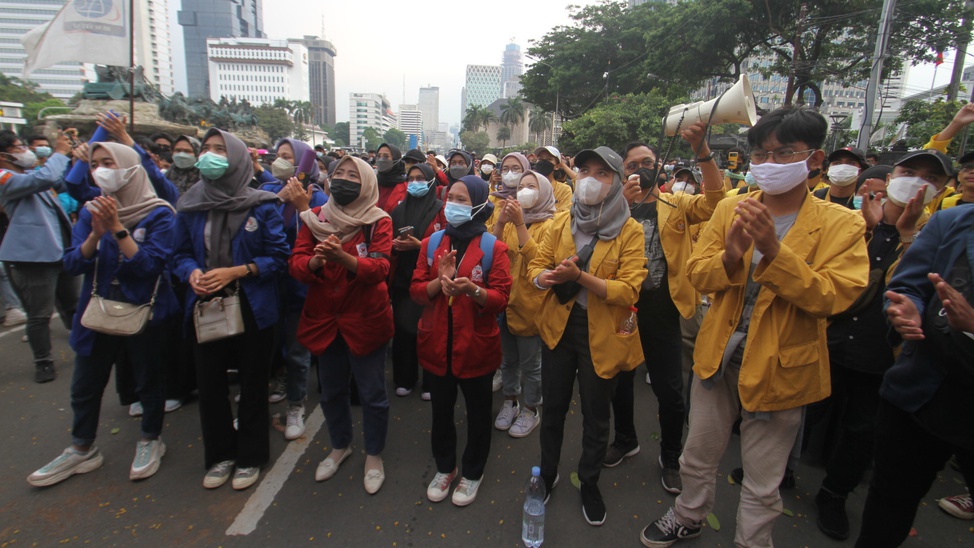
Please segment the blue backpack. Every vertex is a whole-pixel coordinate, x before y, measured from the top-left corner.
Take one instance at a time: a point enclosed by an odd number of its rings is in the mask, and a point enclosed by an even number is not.
[[[481,235],[480,248],[484,256],[481,262],[484,272],[485,282],[492,265],[494,245],[496,241],[496,237],[489,232],[485,232]],[[434,256],[436,250],[439,246],[445,233],[445,229],[432,233],[427,244],[427,258],[429,266],[433,264]]]

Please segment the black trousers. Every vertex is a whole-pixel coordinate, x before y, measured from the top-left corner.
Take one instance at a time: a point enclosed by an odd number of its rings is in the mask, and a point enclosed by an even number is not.
[[[199,395],[199,407],[204,446],[206,468],[225,460],[235,460],[238,467],[262,466],[269,461],[269,444],[270,424],[267,394],[271,362],[274,351],[274,328],[258,329],[248,303],[241,299],[246,330],[243,334],[217,341],[201,344],[196,342],[194,347]],[[241,395],[238,407],[238,430],[234,430],[227,369],[237,369]]]
[[[587,310],[576,305],[571,312],[562,338],[553,350],[544,345],[542,353],[542,390],[545,415],[540,427],[541,459],[542,476],[551,481],[556,477],[563,443],[565,418],[570,406],[576,378],[578,382],[583,422],[582,443],[582,453],[577,470],[580,481],[590,485],[597,484],[601,471],[609,436],[610,402],[616,386],[616,378],[606,379],[599,377],[595,372],[590,350]]]
[[[684,385],[682,370],[682,335],[679,312],[672,300],[666,284],[654,291],[641,291],[637,313],[640,338],[647,366],[652,382],[652,389],[658,401],[661,451],[677,456],[682,452],[682,441],[686,407],[683,395]],[[637,442],[634,420],[634,397],[633,393],[635,370],[618,374],[618,382],[612,402],[615,431],[615,443],[623,445],[633,444]]]
[[[876,437],[874,457],[874,471],[863,514],[861,532],[856,544],[856,548],[877,548],[896,547],[905,541],[913,524],[919,504],[952,454],[957,454],[967,485],[974,485],[974,452],[946,442],[928,432],[908,413],[881,399],[876,421]]]
[[[859,485],[873,458],[876,413],[880,402],[879,389],[883,375],[859,372],[834,364],[831,368],[832,393],[827,402],[832,411],[831,422],[835,426],[829,430],[836,432],[837,438],[836,444],[827,460],[826,473],[822,486],[836,495],[846,496]]]
[[[467,439],[460,469],[462,477],[472,480],[481,479],[489,456],[492,431],[492,384],[493,372],[479,377],[461,379],[454,376],[448,366],[446,376],[428,374],[431,395],[432,413],[431,446],[438,473],[451,473],[457,466],[457,456],[456,452],[457,436],[454,414],[457,400],[458,390],[462,391],[466,405],[467,431]]]
[[[393,287],[391,293],[395,325],[392,347],[393,383],[396,388],[405,388],[412,389],[420,378],[418,373],[420,369],[417,350],[417,327],[424,307],[413,301],[409,294],[408,288]],[[423,369],[422,391],[429,391],[429,374]]]

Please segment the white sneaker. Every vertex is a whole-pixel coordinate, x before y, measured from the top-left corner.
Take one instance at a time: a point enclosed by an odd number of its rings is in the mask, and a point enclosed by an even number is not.
[[[100,467],[103,462],[103,457],[97,448],[92,446],[87,453],[79,453],[72,447],[65,449],[63,453],[55,459],[29,476],[27,480],[30,485],[37,487],[43,487],[53,485],[62,481],[73,475],[90,472]]]
[[[500,391],[503,385],[502,374],[499,368],[495,373],[492,382],[492,391],[495,392]]]
[[[501,409],[496,418],[494,425],[496,429],[504,431],[509,430],[517,417],[519,412],[519,406],[517,400],[505,400]]]
[[[411,389],[403,387],[398,387],[395,391],[396,395],[400,397],[404,397],[410,395],[412,391]]]
[[[235,461],[231,460],[226,460],[211,466],[204,478],[203,482],[203,486],[208,489],[213,489],[221,486],[228,481],[235,465]]]
[[[305,426],[303,418],[304,412],[304,405],[290,405],[287,411],[286,420],[285,439],[290,440],[294,440],[299,438],[305,434]]]
[[[160,438],[153,440],[140,440],[137,444],[137,450],[130,471],[130,480],[136,480],[145,479],[155,474],[158,470],[161,463],[161,458],[165,455],[166,449]]]
[[[455,468],[451,473],[437,473],[429,485],[427,491],[427,496],[430,501],[437,502],[444,500],[449,493],[450,488],[453,481],[457,477],[458,470]]]
[[[650,373],[647,371],[645,378],[645,381],[647,385],[651,385],[652,383]]]
[[[525,406],[519,413],[514,423],[509,430],[509,436],[516,438],[522,438],[527,436],[539,425],[541,420],[540,415],[540,410],[532,411]]]
[[[141,402],[134,402],[129,407],[128,414],[132,417],[138,417],[143,415],[143,407]]]
[[[231,484],[234,490],[242,490],[246,489],[258,481],[260,468],[258,467],[237,467]]]
[[[25,324],[27,320],[26,314],[18,308],[10,308],[6,310],[6,315],[3,323],[3,327],[12,327]]]
[[[164,413],[169,413],[179,409],[183,405],[183,401],[179,399],[165,399]]]
[[[427,391],[425,391],[421,393],[421,399],[424,401],[431,401],[431,393]]]
[[[482,479],[472,480],[465,478],[461,478],[461,480],[454,492],[452,497],[452,501],[454,505],[462,507],[471,504],[476,498]]]

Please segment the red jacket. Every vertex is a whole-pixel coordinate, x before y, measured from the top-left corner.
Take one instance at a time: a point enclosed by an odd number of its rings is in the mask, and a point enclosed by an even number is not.
[[[297,280],[308,285],[309,289],[298,327],[298,341],[314,355],[321,355],[334,340],[339,331],[353,354],[359,356],[371,353],[391,339],[394,327],[386,280],[390,267],[389,257],[392,246],[392,223],[390,218],[383,218],[371,226],[371,244],[365,245],[365,227],[351,240],[342,245],[346,252],[358,257],[357,273],[352,273],[340,265],[327,263],[317,272],[312,272],[308,266],[318,242],[306,226],[301,226],[289,261],[290,273]],[[316,215],[321,208],[314,208]]]
[[[389,214],[406,198],[408,183],[403,182],[391,187],[378,186],[379,192],[379,196],[377,206]]]
[[[447,370],[448,325],[452,308],[452,373],[459,378],[471,378],[486,375],[498,369],[501,361],[500,335],[496,317],[506,309],[512,283],[506,245],[499,239],[494,245],[492,267],[486,275],[482,274],[480,236],[471,239],[458,266],[457,277],[467,277],[487,292],[486,306],[481,307],[472,299],[464,295],[454,296],[452,307],[448,306],[448,298],[439,292],[430,300],[427,295],[427,284],[438,276],[438,260],[450,250],[450,237],[444,235],[430,265],[427,260],[428,238],[424,240],[413,276],[410,293],[414,301],[425,306],[418,328],[418,353],[421,366],[433,374],[444,376]]]

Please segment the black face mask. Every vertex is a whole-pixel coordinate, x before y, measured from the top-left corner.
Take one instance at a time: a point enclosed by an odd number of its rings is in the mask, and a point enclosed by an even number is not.
[[[534,170],[543,175],[547,177],[554,171],[554,164],[547,160],[539,160],[535,165]]]
[[[335,200],[338,205],[343,206],[347,206],[356,200],[359,196],[361,192],[361,185],[351,181],[343,179],[332,179],[330,185],[331,198]]]
[[[563,182],[566,180],[567,176],[563,169],[558,169],[554,171],[554,178],[556,181]]]

